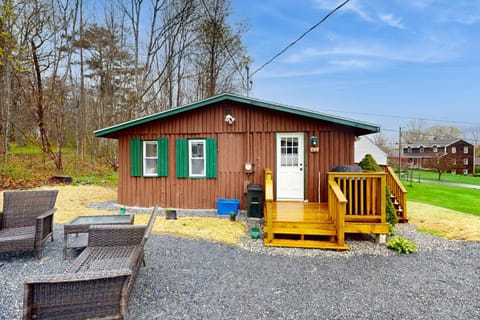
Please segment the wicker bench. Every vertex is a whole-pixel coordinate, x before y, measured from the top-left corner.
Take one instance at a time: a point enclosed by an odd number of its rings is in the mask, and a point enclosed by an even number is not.
[[[146,226],[130,225],[94,225],[90,227],[88,238],[88,246],[73,262],[71,266],[63,274],[26,277],[24,285],[24,319],[124,319],[128,310],[128,305],[139,270],[144,260],[144,247],[152,228],[158,210],[157,206],[153,211]]]
[[[15,252],[22,252],[35,251],[37,259],[41,259],[44,244],[50,237],[53,242],[53,218],[55,210],[55,206],[58,190],[39,190],[37,191],[5,191],[3,194],[3,210],[0,214],[0,252],[10,253]]]

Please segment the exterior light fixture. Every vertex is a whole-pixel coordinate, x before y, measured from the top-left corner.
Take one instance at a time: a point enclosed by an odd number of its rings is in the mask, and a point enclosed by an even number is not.
[[[227,114],[225,117],[225,122],[226,122],[231,125],[232,125],[235,120],[235,119],[231,114]]]

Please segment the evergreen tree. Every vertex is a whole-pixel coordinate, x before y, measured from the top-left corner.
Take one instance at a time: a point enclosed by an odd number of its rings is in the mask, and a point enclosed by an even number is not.
[[[387,184],[386,189],[386,221],[392,225],[395,225],[398,221],[398,217],[391,198],[391,192],[389,187]],[[363,170],[377,172],[383,172],[382,170],[375,160],[372,155],[368,154],[360,161],[359,165]]]

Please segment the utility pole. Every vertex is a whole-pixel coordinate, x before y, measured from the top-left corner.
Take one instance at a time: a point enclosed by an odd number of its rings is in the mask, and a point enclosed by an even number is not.
[[[399,165],[398,163],[399,172],[399,176],[401,179],[401,155],[402,145],[401,147],[402,132],[401,127],[399,127],[399,140],[398,147],[399,145],[398,155]]]

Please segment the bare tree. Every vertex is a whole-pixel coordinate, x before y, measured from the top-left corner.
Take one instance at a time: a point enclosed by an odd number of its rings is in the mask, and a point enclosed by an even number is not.
[[[426,123],[422,120],[417,119],[410,121],[407,125],[407,126],[406,130],[402,131],[402,142],[411,143],[417,141],[422,141],[428,139],[428,137],[425,132]]]
[[[238,81],[238,76],[242,77],[242,70],[248,62],[249,58],[246,54],[246,50],[241,41],[241,35],[244,30],[241,28],[233,30],[227,21],[230,14],[230,4],[229,0],[201,0],[203,13],[197,28],[198,38],[196,46],[198,50],[195,61],[197,76],[197,86],[198,98],[203,98],[224,92],[234,92],[241,88],[242,81]],[[239,82],[241,86],[237,86]]]
[[[8,162],[8,155],[10,136],[10,130],[12,122],[12,111],[14,89],[13,86],[15,75],[24,72],[24,63],[20,57],[24,50],[17,40],[20,36],[20,31],[17,24],[19,19],[18,10],[18,3],[16,6],[14,1],[8,0],[4,0],[0,5],[0,94],[0,137],[2,137],[0,144],[0,151],[3,156],[1,161]]]
[[[452,161],[445,156],[447,154],[443,153],[438,153],[436,154],[432,154],[432,156],[424,160],[423,166],[434,170],[438,173],[438,180],[440,180],[443,173],[446,172],[451,169],[453,164]]]
[[[436,125],[438,126],[432,126],[425,130],[425,133],[429,136],[431,140],[442,140],[459,138],[464,135],[463,134],[461,130],[455,127],[451,126],[440,126]]]
[[[372,136],[372,137],[375,144],[382,149],[382,150],[387,151],[390,149],[389,146],[389,141],[388,137],[384,134],[382,133],[378,133]]]

